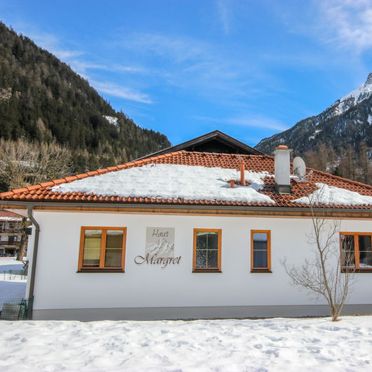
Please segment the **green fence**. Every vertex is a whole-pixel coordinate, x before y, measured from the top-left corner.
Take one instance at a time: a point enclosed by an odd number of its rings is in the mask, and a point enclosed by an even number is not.
[[[0,273],[0,282],[1,286],[0,295],[0,320],[18,320],[27,319],[30,307],[28,301],[24,299],[25,293],[27,275],[27,271],[23,269],[19,269],[15,270],[6,270]]]
[[[30,305],[30,301],[24,299],[20,299],[10,298],[6,299],[2,298],[2,306],[0,312],[0,320],[24,320],[29,318]]]
[[[4,281],[5,280],[13,280],[17,279],[22,280],[26,280],[27,278],[27,271],[23,269],[18,269],[20,270],[7,270],[0,273],[2,276]]]

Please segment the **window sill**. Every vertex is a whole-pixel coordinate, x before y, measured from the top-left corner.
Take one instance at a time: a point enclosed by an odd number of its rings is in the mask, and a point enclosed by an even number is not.
[[[222,270],[218,269],[193,269],[192,273],[222,273]]]
[[[107,268],[99,269],[94,269],[82,268],[77,271],[77,273],[123,273],[125,272],[124,269],[118,268],[120,269],[111,269]]]
[[[353,270],[355,269],[350,270],[342,269],[341,272],[343,273],[347,273],[351,274],[356,273],[372,273],[372,268],[370,269],[357,269]]]
[[[251,269],[251,271],[249,272],[254,273],[271,273],[273,272],[269,269]]]

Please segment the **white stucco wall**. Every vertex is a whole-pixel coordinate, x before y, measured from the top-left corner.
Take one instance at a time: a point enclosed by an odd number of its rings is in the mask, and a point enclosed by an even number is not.
[[[308,243],[308,235],[311,231],[311,220],[302,218],[276,218],[160,215],[91,213],[76,212],[72,213],[35,211],[34,215],[40,226],[40,240],[35,287],[34,309],[56,309],[146,307],[221,306],[298,305],[306,305],[322,303],[308,295],[306,291],[291,286],[281,262],[286,257],[289,264],[300,264],[311,254],[311,248]],[[127,226],[126,260],[125,273],[77,273],[79,251],[80,229],[84,226]],[[193,228],[222,228],[222,273],[192,273],[193,241]],[[180,265],[169,266],[163,269],[157,265],[135,265],[134,256],[144,255],[147,226],[156,227],[175,227],[175,256],[182,256]],[[250,273],[250,229],[271,229],[272,273]],[[361,304],[372,303],[372,273],[357,273],[353,291],[349,303]],[[372,231],[371,221],[343,220],[341,224],[341,231]]]

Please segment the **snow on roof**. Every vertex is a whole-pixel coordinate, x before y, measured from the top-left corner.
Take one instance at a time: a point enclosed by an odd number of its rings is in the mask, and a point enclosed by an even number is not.
[[[137,160],[123,164],[80,174],[0,193],[0,201],[4,200],[16,203],[20,201],[72,203],[70,202],[93,203],[147,204],[197,205],[214,206],[252,206],[298,208],[308,209],[307,196],[317,190],[317,184],[322,183],[340,190],[356,193],[353,198],[333,198],[332,204],[319,204],[319,208],[331,208],[337,210],[344,208],[372,212],[371,204],[366,204],[372,197],[372,186],[311,169],[306,177],[306,182],[301,182],[291,177],[291,193],[282,195],[275,190],[274,158],[266,155],[247,155],[199,152],[182,150],[145,159]],[[239,179],[238,170],[243,161],[245,166],[247,179],[253,183],[248,187],[228,188],[228,179]],[[350,199],[354,203],[348,205]],[[336,204],[339,199],[341,204]]]
[[[352,191],[337,187],[328,185],[323,183],[315,183],[318,189],[310,195],[294,200],[295,203],[310,204],[341,205],[372,205],[372,196],[361,195],[357,192]]]
[[[125,169],[79,180],[53,187],[51,191],[64,193],[71,192],[78,192],[99,195],[130,197],[147,197],[164,199],[175,198],[190,200],[209,200],[236,201],[273,204],[274,202],[270,197],[259,192],[264,187],[264,178],[268,176],[268,172],[259,172],[245,171],[245,176],[250,185],[242,187],[243,186],[230,187],[228,181],[232,179],[239,179],[238,170],[215,167],[194,166],[167,164],[150,164],[145,166]]]

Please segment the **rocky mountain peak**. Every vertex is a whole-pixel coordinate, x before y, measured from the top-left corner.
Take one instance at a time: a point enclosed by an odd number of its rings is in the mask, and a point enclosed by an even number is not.
[[[336,154],[341,156],[345,151],[346,148],[351,147],[355,153],[358,153],[363,143],[368,148],[372,148],[372,73],[370,73],[365,82],[356,89],[338,100],[332,105],[317,115],[302,120],[297,123],[291,128],[283,132],[262,140],[256,147],[261,152],[271,153],[276,146],[281,143],[285,143],[293,148],[297,154],[303,155],[308,151],[317,151],[320,145],[322,144],[333,150]]]
[[[366,81],[364,85],[364,86],[371,85],[372,85],[372,73],[369,73]]]

